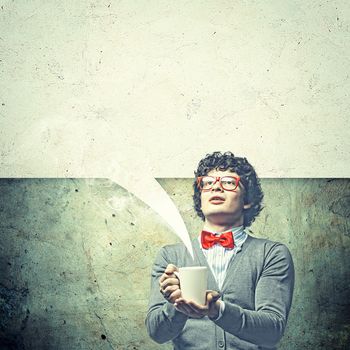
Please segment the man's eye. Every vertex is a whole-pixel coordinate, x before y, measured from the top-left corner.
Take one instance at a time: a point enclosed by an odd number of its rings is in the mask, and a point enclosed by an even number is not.
[[[231,180],[225,180],[221,182],[224,184],[231,185],[235,183]]]

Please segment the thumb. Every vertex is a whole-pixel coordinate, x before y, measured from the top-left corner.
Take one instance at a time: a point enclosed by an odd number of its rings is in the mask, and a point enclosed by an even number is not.
[[[217,291],[213,291],[209,290],[211,291],[207,291],[207,297],[208,303],[212,303],[217,301],[221,296]]]

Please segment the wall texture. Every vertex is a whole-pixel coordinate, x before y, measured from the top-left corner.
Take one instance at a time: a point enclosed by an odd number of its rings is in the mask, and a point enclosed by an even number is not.
[[[148,338],[144,325],[149,289],[150,270],[157,251],[163,245],[178,241],[177,237],[168,229],[161,218],[139,200],[117,185],[105,179],[0,179],[0,348],[5,350],[14,349],[171,349],[170,345],[158,345]],[[349,285],[350,269],[349,248],[350,183],[348,179],[261,179],[265,197],[265,208],[251,228],[251,234],[286,243],[293,254],[296,271],[296,283],[294,300],[286,333],[280,345],[280,349],[346,349],[350,340]],[[160,183],[177,205],[193,237],[201,228],[202,222],[196,216],[192,206],[192,181],[188,179],[158,179]]]
[[[350,177],[349,131],[350,89],[350,5],[348,0],[321,1],[317,0],[208,0],[204,1],[120,0],[39,0],[24,1],[0,0],[0,177],[55,178],[110,178],[106,172],[112,162],[133,156],[140,160],[148,156],[155,178],[190,178],[193,174],[193,165],[209,150],[228,150],[234,148],[236,154],[247,156],[261,177],[268,178],[306,178]],[[131,151],[132,146],[138,148],[137,152]],[[220,137],[213,137],[213,129]]]

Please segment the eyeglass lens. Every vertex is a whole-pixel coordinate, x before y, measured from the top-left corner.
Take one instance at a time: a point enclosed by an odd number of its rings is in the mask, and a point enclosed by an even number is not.
[[[237,186],[237,179],[234,177],[228,176],[224,176],[226,177],[220,177],[220,182],[223,189],[228,190],[234,190]],[[207,190],[211,189],[215,183],[216,182],[216,178],[211,176],[207,176],[203,177],[200,184],[202,189]]]

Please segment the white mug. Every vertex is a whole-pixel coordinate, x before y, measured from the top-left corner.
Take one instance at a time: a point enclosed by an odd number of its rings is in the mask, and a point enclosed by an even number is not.
[[[207,281],[208,271],[207,267],[203,266],[197,266],[193,267],[180,267],[178,272],[175,273],[180,281],[180,287],[183,299],[195,301],[197,304],[205,305],[206,301]]]

